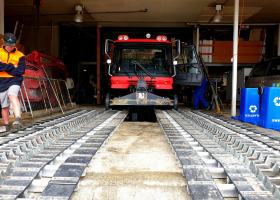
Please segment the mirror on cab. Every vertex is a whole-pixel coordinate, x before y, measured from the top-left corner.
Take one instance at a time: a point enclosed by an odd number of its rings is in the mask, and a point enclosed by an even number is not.
[[[176,66],[178,64],[177,59],[180,55],[181,53],[181,44],[180,40],[176,40],[175,43],[176,41],[176,55],[173,59],[173,65]]]

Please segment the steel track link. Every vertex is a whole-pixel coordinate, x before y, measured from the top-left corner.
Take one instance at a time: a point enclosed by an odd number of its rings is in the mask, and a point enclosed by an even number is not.
[[[174,111],[156,111],[157,118],[173,149],[181,163],[187,182],[189,191],[193,199],[201,200],[206,199],[218,200],[220,199],[235,198],[247,200],[258,199],[268,200],[277,199],[270,191],[266,189],[263,185],[250,170],[249,168],[244,165],[230,152],[222,145],[214,139],[210,131],[199,126],[199,123],[191,118]],[[221,180],[227,180],[222,184]]]
[[[46,127],[44,125],[48,124],[51,125],[55,119],[55,121],[56,121],[67,118],[68,117],[71,115],[81,113],[86,112],[86,110],[80,110],[78,111],[72,111],[68,112],[65,114],[54,117],[49,117],[46,119],[40,120],[27,125],[24,125],[22,128],[18,129],[11,129],[11,130],[6,132],[0,133],[0,145],[4,143],[5,143],[5,141],[9,140],[10,136],[14,134],[13,133],[21,134],[23,130],[25,133],[28,129],[30,131],[33,130],[40,130]],[[3,136],[7,136],[8,137],[3,137]]]
[[[280,151],[280,135],[278,131],[276,135],[275,132],[271,131],[266,132],[258,130],[243,123],[235,120],[227,119],[223,117],[215,115],[213,116],[201,112],[195,111],[197,112],[193,112],[210,120],[231,130],[247,136],[270,147],[271,148]]]
[[[192,118],[192,120],[197,122],[200,126],[208,130],[217,141],[224,146],[227,150],[237,157],[243,163],[250,168],[250,169],[260,181],[262,181],[266,188],[273,193],[276,198],[280,200],[280,153],[279,149],[280,145],[277,139],[271,137],[267,137],[267,133],[260,134],[259,132],[250,131],[246,129],[245,130],[243,125],[239,127],[226,122],[209,115],[204,114],[200,112],[191,113],[189,112],[183,111],[184,114],[190,116],[187,118]]]
[[[26,129],[15,134],[10,134],[4,138],[0,138],[1,142],[0,149],[0,178],[6,175],[10,170],[13,164],[24,158],[29,156],[30,154],[35,153],[37,149],[36,147],[41,147],[37,144],[41,143],[51,137],[57,132],[64,128],[64,124],[67,123],[74,118],[78,116],[83,115],[87,111],[81,111],[76,113],[61,117],[45,122],[40,125],[40,129],[37,125],[33,125]],[[28,152],[24,154],[20,153],[23,151]]]
[[[216,123],[222,124],[226,124],[230,129],[238,131],[253,132],[257,134],[261,137],[262,136],[266,138],[268,137],[274,141],[279,141],[280,143],[280,136],[279,131],[271,131],[273,130],[268,131],[266,131],[270,129],[263,129],[263,132],[261,129],[257,129],[257,126],[251,125],[253,124],[248,124],[240,121],[231,119],[222,115],[215,114],[211,115],[208,115],[204,113],[200,112],[198,112],[205,116],[212,117],[214,117]],[[279,146],[275,148],[278,148],[279,150]],[[262,140],[263,142],[263,139]]]
[[[6,136],[4,137],[0,137],[0,145],[2,145],[10,141],[29,134],[33,133],[37,131],[42,130],[48,127],[50,128],[56,124],[60,122],[65,121],[71,118],[82,114],[86,112],[86,110],[81,110],[81,111],[73,113],[69,113],[65,115],[57,117],[53,117],[45,120],[41,120],[37,122],[31,124],[27,126],[26,126],[20,130],[15,132],[7,132],[0,136]]]
[[[98,112],[94,111],[85,111],[76,113],[70,116],[47,122],[39,125],[41,130],[30,133],[26,130],[28,133],[23,132],[21,137],[17,137],[0,146],[0,151],[1,155],[0,166],[2,170],[0,182],[0,199],[22,199],[32,197],[35,193],[41,199],[69,199],[75,188],[86,166],[98,149],[108,137],[125,118],[126,113],[113,111]]]

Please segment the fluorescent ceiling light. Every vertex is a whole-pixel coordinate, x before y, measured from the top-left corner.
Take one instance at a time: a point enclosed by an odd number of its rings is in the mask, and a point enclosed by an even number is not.
[[[216,12],[215,16],[214,16],[212,21],[216,23],[217,23],[221,22],[223,17],[222,17],[221,13],[222,9],[222,5],[218,5],[220,4],[216,5]]]
[[[83,22],[83,14],[84,6],[81,4],[77,4],[76,6],[75,4],[75,9],[76,13],[74,17],[74,21],[79,23],[82,22]]]

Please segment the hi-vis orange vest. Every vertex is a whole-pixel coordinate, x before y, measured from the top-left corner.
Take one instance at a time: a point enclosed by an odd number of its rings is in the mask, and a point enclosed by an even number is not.
[[[0,47],[0,62],[7,64],[10,63],[14,65],[16,67],[18,67],[19,59],[25,55],[21,52],[17,50],[14,51],[9,53],[2,47],[1,49]],[[9,78],[13,77],[13,76],[4,71],[2,72],[0,72],[0,78]]]

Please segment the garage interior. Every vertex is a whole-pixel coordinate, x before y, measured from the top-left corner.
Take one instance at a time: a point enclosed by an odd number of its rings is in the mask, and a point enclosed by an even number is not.
[[[3,153],[3,163],[0,158],[0,199],[98,199],[102,200],[109,199],[117,200],[128,199],[179,199],[225,199],[229,200],[246,199],[280,199],[279,169],[280,151],[279,125],[265,126],[266,119],[259,116],[265,109],[269,113],[278,112],[269,105],[260,106],[267,101],[257,94],[263,94],[275,101],[280,100],[270,97],[270,92],[263,91],[265,85],[255,85],[254,95],[250,90],[244,95],[242,88],[246,88],[246,84],[252,70],[257,63],[280,55],[280,0],[158,0],[152,1],[118,0],[0,0],[0,38],[8,31],[17,35],[17,49],[28,56],[29,68],[44,74],[45,80],[34,78],[42,96],[39,104],[36,98],[28,97],[25,84],[20,95],[26,125],[21,129],[6,133],[0,136],[0,153]],[[206,93],[207,99],[212,106],[209,110],[203,109],[195,110],[192,100],[196,86],[173,86],[179,102],[179,109],[144,109],[140,108],[126,109],[106,108],[106,96],[109,92],[108,59],[106,52],[106,39],[117,40],[119,35],[127,35],[129,39],[136,38],[146,39],[148,33],[154,38],[165,35],[171,41],[174,55],[174,41],[179,39],[183,47],[193,45],[206,67],[212,87]],[[42,72],[30,61],[41,55],[42,66],[48,66],[50,71],[45,68]],[[20,138],[30,137],[30,142],[23,145]],[[251,114],[242,113],[247,105],[248,100]],[[280,79],[273,80],[275,88],[280,87]],[[184,71],[178,58],[177,72]],[[259,122],[247,120],[247,118],[261,117]],[[57,64],[62,71],[53,72]],[[280,116],[272,119],[277,124],[280,120]],[[68,79],[72,80],[69,87]],[[17,137],[21,143],[17,144]],[[258,103],[260,107],[254,107]]]
[[[131,2],[127,1],[115,2],[111,1],[104,3],[97,1],[64,1],[56,2],[51,0],[46,2],[42,1],[5,1],[3,8],[5,15],[5,22],[2,26],[7,32],[14,32],[16,21],[19,27],[23,26],[20,44],[24,45],[24,52],[27,54],[35,50],[60,58],[65,63],[77,87],[85,74],[91,74],[95,76],[99,92],[97,100],[98,104],[104,103],[104,95],[101,89],[104,85],[105,60],[104,49],[105,38],[116,39],[119,34],[126,34],[132,37],[144,37],[146,33],[166,35],[170,38],[178,38],[183,42],[200,46],[199,51],[207,65],[212,78],[219,83],[223,101],[230,102],[230,88],[227,93],[222,79],[232,71],[231,52],[222,52],[224,48],[232,48],[234,0],[203,1],[149,2]],[[239,20],[240,28],[238,33],[240,41],[239,46],[239,68],[251,68],[254,64],[262,59],[278,55],[279,16],[277,12],[279,2],[240,1],[240,15]],[[75,5],[82,5],[83,22],[75,22],[74,19],[76,14]],[[222,18],[219,22],[215,22],[214,18],[217,12],[221,13]],[[90,73],[84,73],[84,67],[90,68]],[[255,45],[263,45],[262,49],[256,50]],[[80,63],[91,63],[88,67]],[[240,80],[240,88],[245,80]],[[247,76],[249,70],[244,70]]]

